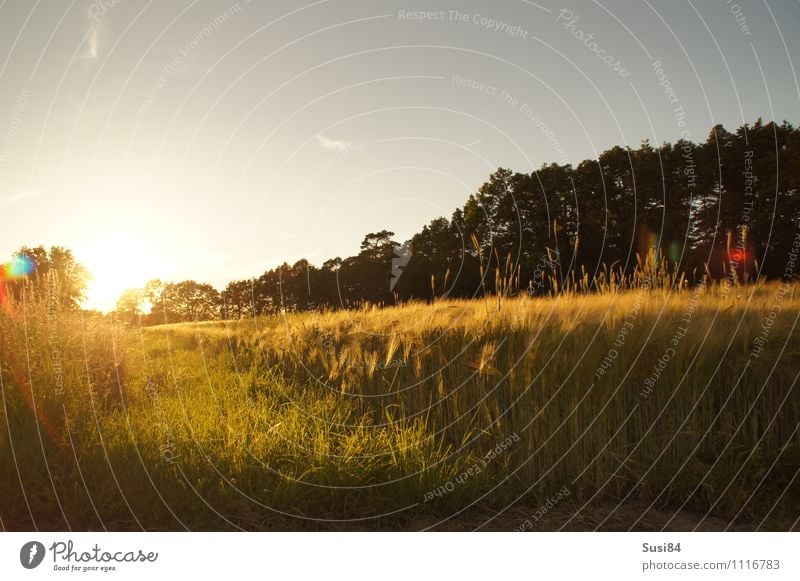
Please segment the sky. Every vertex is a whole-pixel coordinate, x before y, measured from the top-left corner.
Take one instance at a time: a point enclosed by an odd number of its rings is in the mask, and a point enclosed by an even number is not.
[[[87,305],[107,310],[123,288],[140,286],[153,277],[176,281],[190,278],[223,288],[229,280],[254,277],[279,264],[305,258],[318,265],[328,258],[356,254],[364,234],[388,228],[403,242],[436,216],[450,216],[500,166],[527,173],[550,162],[575,164],[613,146],[705,138],[718,122],[730,129],[757,119],[800,122],[800,90],[795,65],[800,65],[800,1],[659,0],[586,2],[476,1],[258,1],[6,0],[0,6],[0,258],[23,245],[66,245],[95,273]]]

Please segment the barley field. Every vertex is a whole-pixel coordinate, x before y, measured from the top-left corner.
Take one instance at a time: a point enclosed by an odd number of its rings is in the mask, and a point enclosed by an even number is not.
[[[443,300],[384,308],[298,313],[242,320],[143,327],[119,324],[113,317],[63,310],[45,300],[8,304],[0,317],[2,348],[0,432],[0,521],[4,530],[404,530],[421,529],[574,530],[683,529],[796,530],[800,513],[800,399],[798,395],[800,286],[774,283],[744,285],[712,284],[674,290],[647,286],[595,293],[565,292],[545,297],[497,297],[467,301]]]

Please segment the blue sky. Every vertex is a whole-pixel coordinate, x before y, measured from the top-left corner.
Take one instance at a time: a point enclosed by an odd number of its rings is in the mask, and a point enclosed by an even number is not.
[[[578,162],[616,144],[673,141],[684,135],[701,142],[716,122],[731,129],[759,117],[797,122],[800,100],[795,66],[800,64],[800,2],[713,1],[573,2],[484,1],[406,2],[332,0],[312,2],[176,2],[8,0],[0,4],[0,208],[5,216],[0,234],[0,252],[4,257],[23,244],[60,244],[73,248],[100,279],[93,303],[106,308],[121,286],[140,284],[152,276],[175,280],[193,278],[222,286],[229,280],[257,275],[280,262],[305,257],[318,264],[330,256],[355,254],[365,233],[387,228],[404,240],[433,218],[449,215],[499,166],[528,172],[547,162]]]

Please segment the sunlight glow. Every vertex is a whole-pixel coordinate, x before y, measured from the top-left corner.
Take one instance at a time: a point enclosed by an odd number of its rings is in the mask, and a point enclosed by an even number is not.
[[[83,306],[90,309],[95,309],[105,312],[113,310],[119,297],[128,288],[142,288],[147,281],[158,276],[158,265],[155,258],[159,255],[144,241],[130,234],[112,233],[95,239],[89,248],[81,253],[82,261],[89,270],[91,277],[86,291],[87,299]]]

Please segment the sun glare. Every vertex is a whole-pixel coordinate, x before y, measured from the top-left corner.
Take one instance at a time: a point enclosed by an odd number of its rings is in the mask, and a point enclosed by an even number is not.
[[[87,287],[85,307],[107,312],[114,308],[119,297],[126,289],[142,287],[147,281],[156,276],[152,249],[143,241],[131,235],[115,233],[95,239],[90,247],[81,253],[82,261],[90,272],[91,279]]]

